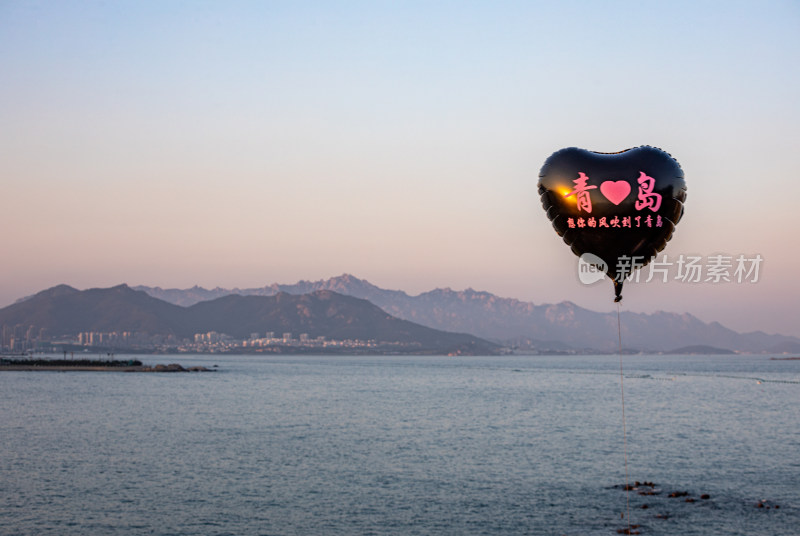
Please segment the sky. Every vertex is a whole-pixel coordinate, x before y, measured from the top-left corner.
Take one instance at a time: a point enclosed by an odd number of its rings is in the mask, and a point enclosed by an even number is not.
[[[174,287],[251,287],[352,274],[382,287],[420,293],[439,287],[482,290],[539,304],[568,300],[592,310],[614,311],[612,283],[580,284],[576,258],[553,230],[541,207],[537,190],[538,171],[549,154],[569,145],[607,153],[648,144],[670,152],[683,167],[688,191],[684,217],[663,253],[673,262],[680,256],[762,256],[757,282],[630,282],[625,287],[622,310],[686,312],[740,331],[760,330],[800,336],[800,262],[797,209],[800,200],[800,5],[797,1],[421,2],[228,2],[176,1],[54,2],[2,0],[0,12],[0,307],[61,282],[84,289],[121,284]]]

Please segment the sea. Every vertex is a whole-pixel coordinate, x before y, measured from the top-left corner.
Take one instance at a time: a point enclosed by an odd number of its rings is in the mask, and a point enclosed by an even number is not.
[[[214,373],[47,372],[0,372],[0,535],[613,535],[627,532],[648,535],[800,535],[800,360],[773,359],[769,356],[504,356],[500,357],[157,355],[140,357],[146,364],[205,365]]]

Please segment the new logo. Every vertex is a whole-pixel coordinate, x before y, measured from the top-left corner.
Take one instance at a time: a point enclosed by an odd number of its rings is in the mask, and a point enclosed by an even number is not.
[[[579,257],[578,264],[578,275],[581,282],[586,285],[590,285],[604,279],[608,267],[605,261],[596,255],[589,253],[584,253]]]

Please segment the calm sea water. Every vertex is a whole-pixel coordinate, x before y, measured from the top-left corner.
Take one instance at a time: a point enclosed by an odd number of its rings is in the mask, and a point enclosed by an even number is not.
[[[337,357],[151,356],[146,363],[219,364],[217,373],[172,374],[0,372],[0,533],[12,535],[518,535],[612,535],[628,524],[620,517],[628,508],[642,535],[800,535],[800,361],[777,361],[761,356],[708,357],[626,356],[623,363],[629,480],[654,481],[656,496],[624,491],[625,465],[618,357]],[[696,502],[667,496],[674,491],[687,491]]]

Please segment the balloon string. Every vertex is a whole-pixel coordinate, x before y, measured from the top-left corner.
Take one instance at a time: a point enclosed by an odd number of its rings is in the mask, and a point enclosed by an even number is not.
[[[621,328],[621,318],[619,301],[617,301],[618,331],[619,356],[620,366],[620,384],[621,390],[622,412],[623,444],[625,479],[626,503],[626,513],[628,528],[627,534],[631,534],[630,507],[630,491],[628,471],[627,444],[626,424],[625,413],[624,386],[624,381],[622,351]]]

